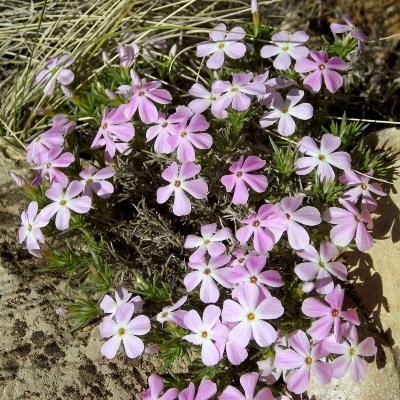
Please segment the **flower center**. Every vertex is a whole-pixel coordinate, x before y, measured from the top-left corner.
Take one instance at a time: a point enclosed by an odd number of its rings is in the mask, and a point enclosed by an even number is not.
[[[325,266],[324,262],[320,261],[319,264],[319,265],[321,268],[325,268]]]
[[[237,92],[238,90],[238,88],[234,86],[231,88],[232,93],[233,92]]]
[[[183,137],[187,136],[187,132],[186,131],[182,131],[180,135],[182,137]]]
[[[89,178],[85,181],[89,184],[93,182],[93,179],[91,178]]]
[[[218,45],[219,49],[223,49],[225,45],[224,43],[221,43]]]
[[[248,320],[250,320],[250,321],[255,319],[255,317],[254,313],[249,313],[247,316]]]
[[[165,121],[162,125],[162,127],[164,127],[165,128],[168,124],[169,123]]]
[[[320,64],[319,67],[320,70],[325,70],[326,68],[327,67],[323,64]]]
[[[51,163],[50,162],[46,164],[46,168],[49,168],[47,169],[51,168]]]
[[[66,204],[66,199],[65,201],[64,199],[60,201],[59,204],[63,206]]]
[[[246,260],[244,258],[240,258],[239,260],[238,258],[238,261],[240,264],[244,262]]]
[[[287,51],[289,49],[288,45],[285,45],[282,49],[285,51]]]
[[[258,280],[256,276],[252,276],[250,279],[250,282],[254,284],[257,283],[257,279]]]
[[[218,98],[214,95],[213,95],[209,98],[213,101],[214,101]]]
[[[181,181],[177,180],[176,182],[175,180],[174,186],[176,187],[180,187],[181,185]]]
[[[291,218],[291,215],[288,213],[285,214],[288,220],[289,219]]]
[[[211,242],[210,241],[209,239],[205,239],[204,242],[205,245],[207,245]]]
[[[118,335],[123,336],[125,333],[125,329],[121,327],[120,329],[119,327],[118,334]]]
[[[205,331],[204,330],[201,334],[202,338],[204,338],[204,339],[208,337],[208,333]]]
[[[255,220],[253,223],[253,226],[256,227],[260,226],[260,221],[259,220]]]
[[[307,365],[311,365],[312,363],[312,358],[311,357],[307,357],[305,360],[305,362]]]
[[[333,309],[331,313],[333,317],[337,317],[339,315],[339,311],[337,309]]]
[[[354,356],[356,353],[356,349],[354,348],[350,348],[349,351],[350,356]]]
[[[326,158],[326,156],[322,154],[319,155],[319,160],[324,161]]]
[[[356,221],[359,222],[360,222],[362,217],[360,216],[362,215],[356,215],[355,218]]]
[[[287,113],[288,111],[288,107],[283,107],[282,109],[282,113]]]
[[[108,123],[104,122],[101,127],[104,131],[105,130],[107,129],[107,124]]]
[[[209,275],[211,273],[211,269],[209,268],[205,268],[204,270],[204,274],[207,275]]]
[[[31,224],[28,224],[27,227],[27,229],[29,232],[32,231],[33,228]]]
[[[242,173],[244,172],[241,171],[237,172],[236,176],[239,177],[240,177],[244,174]]]
[[[145,93],[144,91],[139,91],[138,96],[142,97],[146,94]]]
[[[364,190],[368,189],[367,188],[367,185],[364,183],[361,184],[361,189]]]
[[[162,312],[161,316],[162,318],[166,318],[168,316],[168,312],[167,311],[163,311],[165,312]]]

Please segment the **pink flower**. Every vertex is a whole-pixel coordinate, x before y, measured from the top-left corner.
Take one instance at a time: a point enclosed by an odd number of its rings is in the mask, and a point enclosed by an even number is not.
[[[136,43],[130,43],[132,44],[124,45],[118,44],[117,49],[120,59],[120,64],[122,67],[129,68],[132,66],[139,53],[139,49]]]
[[[210,305],[205,308],[203,315],[203,321],[200,317],[196,310],[192,310],[187,313],[184,318],[184,326],[194,333],[182,337],[182,339],[186,340],[191,343],[202,346],[201,354],[203,363],[207,366],[215,365],[222,359],[222,353],[215,344],[226,342],[229,332],[228,328],[220,322],[220,318],[221,312],[220,308],[214,305]]]
[[[336,207],[331,207],[326,210],[323,215],[324,222],[325,221],[335,225],[330,232],[330,237],[333,243],[338,246],[343,247],[347,246],[355,236],[356,240],[356,245],[359,250],[365,252],[373,246],[373,238],[367,230],[373,228],[373,224],[370,213],[367,209],[362,209],[360,213],[357,208],[352,203],[339,198],[339,202],[343,205],[345,209]],[[365,226],[366,223],[367,228]]]
[[[292,35],[285,31],[283,31],[272,35],[271,39],[274,45],[266,45],[261,50],[261,57],[265,58],[269,58],[277,55],[273,63],[274,68],[281,70],[287,70],[290,66],[291,62],[291,58],[297,60],[308,57],[309,49],[301,45],[309,39],[309,35],[302,31],[298,31]]]
[[[222,94],[217,92],[214,89],[215,82],[213,82],[212,87],[210,92],[202,85],[198,83],[194,84],[189,91],[189,94],[194,97],[198,97],[198,99],[193,100],[187,105],[195,114],[199,114],[205,111],[209,107],[211,106],[211,113],[217,118],[222,119],[227,118],[227,114],[226,110],[219,110],[219,111],[215,109],[215,103]]]
[[[178,400],[208,400],[212,398],[216,394],[217,390],[217,385],[213,382],[209,380],[203,379],[198,387],[197,396],[194,384],[190,383],[188,387],[180,392],[179,397],[178,395]]]
[[[266,204],[259,208],[258,212],[251,214],[240,222],[246,225],[237,230],[236,237],[243,246],[254,234],[253,243],[255,250],[259,253],[264,253],[271,250],[274,244],[278,242],[283,232],[287,229],[288,221],[286,216],[278,205]]]
[[[179,390],[175,388],[168,389],[163,395],[162,393],[164,388],[164,384],[162,378],[157,375],[153,374],[148,378],[149,389],[145,390],[142,395],[142,400],[175,400],[178,396]]]
[[[232,202],[235,204],[246,204],[248,200],[249,194],[246,183],[254,190],[259,193],[261,193],[265,191],[268,185],[267,177],[260,175],[250,174],[250,172],[255,171],[264,167],[266,162],[258,157],[256,156],[250,156],[246,158],[242,155],[238,162],[233,163],[229,170],[233,175],[224,175],[221,179],[222,184],[223,184],[228,192],[230,192],[235,188]]]
[[[330,382],[332,374],[330,365],[319,360],[329,355],[329,351],[325,348],[321,342],[316,343],[311,347],[306,334],[302,331],[297,331],[289,335],[289,344],[293,349],[278,350],[275,357],[275,365],[279,368],[287,370],[296,370],[288,376],[287,388],[297,394],[301,394],[307,390],[310,380],[310,373],[313,372],[317,380],[321,384],[326,384]]]
[[[109,111],[107,107],[103,110],[103,115],[101,125],[92,143],[91,148],[96,148],[106,145],[106,159],[111,160],[114,156],[117,150],[121,153],[125,151],[128,147],[127,143],[135,136],[135,130],[131,122],[126,118],[124,112],[126,106],[122,105]]]
[[[99,306],[105,314],[111,314],[108,316],[114,316],[119,307],[125,304],[132,304],[134,307],[134,313],[138,313],[142,312],[143,301],[140,296],[135,296],[126,289],[122,287],[120,287],[115,290],[115,301],[111,296],[107,295],[104,296]]]
[[[246,266],[235,266],[231,271],[229,279],[231,283],[242,285],[254,285],[259,288],[260,292],[265,298],[271,296],[267,286],[274,287],[280,287],[284,285],[279,272],[273,270],[263,271],[266,263],[266,256],[249,256],[246,261]],[[237,291],[240,286],[236,286],[232,293],[232,297],[236,297]]]
[[[236,59],[243,57],[246,51],[246,46],[238,41],[242,40],[245,36],[245,32],[243,28],[239,27],[235,27],[229,32],[227,32],[226,25],[222,23],[214,27],[214,28],[209,34],[212,41],[210,42],[205,42],[198,44],[196,54],[197,57],[211,56],[207,61],[206,66],[211,69],[218,69],[224,64],[225,53],[229,58]]]
[[[341,142],[339,137],[329,134],[323,134],[321,141],[321,146],[319,149],[314,140],[309,136],[303,137],[298,143],[298,150],[309,157],[302,157],[296,160],[295,165],[297,175],[307,175],[317,166],[317,176],[323,181],[333,181],[335,178],[335,174],[331,166],[332,165],[340,169],[345,170],[350,169],[351,159],[349,154],[345,152],[333,152],[340,146]]]
[[[26,182],[24,178],[20,175],[10,170],[9,175],[16,184],[20,187],[24,187],[26,184]]]
[[[301,249],[308,246],[310,239],[309,235],[305,229],[300,224],[300,223],[307,226],[315,226],[321,223],[322,221],[319,211],[314,207],[308,206],[298,209],[303,201],[303,196],[298,196],[294,197],[286,197],[281,200],[280,207],[285,214],[288,220],[287,231],[289,243],[293,249]]]
[[[216,232],[217,224],[209,224],[201,226],[201,233],[202,237],[194,235],[188,235],[186,239],[183,247],[187,249],[194,248],[198,249],[190,256],[189,261],[201,260],[207,252],[214,257],[218,256],[224,253],[226,248],[224,244],[219,242],[228,239],[232,237],[232,231],[228,228],[224,228]]]
[[[337,342],[340,340],[343,334],[341,324],[343,319],[356,325],[360,324],[356,311],[352,310],[342,311],[344,296],[344,290],[338,284],[330,293],[325,296],[325,300],[328,304],[328,305],[315,298],[308,298],[303,301],[302,307],[302,311],[306,316],[316,318],[314,317],[320,318],[312,323],[311,327],[307,331],[308,334],[312,336],[314,340],[323,340],[328,336],[333,326],[334,336]]]
[[[88,196],[92,199],[92,193],[94,192],[100,197],[104,199],[109,198],[114,191],[114,188],[112,184],[105,180],[110,178],[115,175],[115,170],[111,167],[106,167],[99,170],[92,166],[91,166],[86,169],[80,172],[79,176],[82,178],[81,182],[84,186],[83,195]]]
[[[168,389],[164,394],[160,394],[164,391],[164,384],[162,378],[157,375],[153,374],[148,378],[149,389],[145,390],[142,395],[142,400],[175,400],[179,394],[179,390],[175,388]]]
[[[230,260],[231,256],[221,255],[217,257],[211,257],[208,262],[204,259],[193,262],[189,262],[189,267],[194,270],[185,276],[184,280],[184,284],[188,292],[193,291],[201,282],[200,293],[200,298],[203,303],[215,303],[219,298],[220,292],[215,282],[216,281],[225,288],[233,288],[229,281],[230,267],[224,267]]]
[[[132,80],[131,87],[132,94],[129,102],[125,108],[125,117],[130,120],[138,109],[140,119],[143,123],[148,124],[157,121],[158,117],[158,112],[156,107],[153,102],[160,104],[169,104],[172,99],[171,95],[166,89],[159,89],[162,83],[158,81],[148,82],[144,79],[141,79],[135,71],[131,70],[130,72]]]
[[[225,300],[223,305],[222,316],[223,322],[234,323],[238,324],[229,332],[229,339],[237,343],[243,347],[246,347],[251,339],[254,339],[259,346],[266,347],[274,343],[277,338],[277,331],[265,320],[276,319],[283,315],[284,310],[280,301],[274,297],[269,297],[259,302],[259,289],[253,285],[244,285],[237,288],[237,296],[238,302],[231,300]]]
[[[328,294],[333,290],[334,286],[331,274],[344,282],[347,278],[347,271],[346,266],[339,262],[333,262],[332,260],[337,257],[338,254],[337,247],[325,241],[320,242],[320,253],[311,245],[306,246],[304,249],[297,251],[297,255],[307,261],[299,264],[295,267],[295,272],[298,277],[304,281],[310,281],[316,277],[315,290],[321,294]]]
[[[39,72],[35,79],[37,85],[45,84],[43,91],[46,95],[50,96],[54,91],[56,82],[60,82],[62,89],[65,85],[69,85],[74,79],[74,73],[70,70],[66,68],[71,65],[74,61],[74,59],[67,55],[63,55],[61,56],[52,58],[46,62],[46,68]]]
[[[175,133],[167,139],[167,143],[170,145],[172,150],[177,149],[178,160],[182,162],[190,162],[195,160],[195,153],[194,148],[203,149],[209,149],[213,142],[212,136],[202,131],[209,129],[209,124],[203,115],[199,114],[195,114],[188,124],[186,119],[172,128]]]
[[[191,203],[184,191],[186,191],[191,195],[197,199],[203,199],[207,197],[208,189],[207,183],[201,179],[187,180],[200,173],[201,167],[191,162],[182,163],[180,172],[176,162],[173,162],[172,165],[165,169],[162,174],[163,179],[169,182],[169,185],[157,189],[157,202],[161,204],[166,202],[171,196],[174,193],[173,213],[178,216],[188,215],[191,211]]]
[[[239,365],[244,361],[246,360],[248,356],[248,352],[245,346],[244,346],[236,341],[237,340],[231,339],[233,340],[229,340],[225,343],[226,353],[228,359],[232,365]]]
[[[49,150],[46,155],[42,155],[40,160],[41,164],[31,168],[35,170],[40,170],[40,172],[35,178],[32,182],[32,185],[38,185],[47,174],[51,184],[55,183],[59,183],[65,187],[68,183],[68,178],[63,172],[59,171],[59,168],[65,168],[75,161],[75,159],[72,153],[68,152],[62,154],[62,148],[54,148]]]
[[[44,227],[48,224],[49,220],[45,218],[42,212],[37,215],[38,211],[38,203],[34,201],[29,204],[27,211],[23,211],[21,215],[21,226],[18,233],[19,237],[19,244],[26,240],[26,243],[28,251],[41,249],[38,242],[42,243],[46,242],[40,228]]]
[[[243,248],[237,248],[232,251],[232,253],[235,258],[231,261],[229,265],[231,268],[235,268],[237,266],[245,266],[248,258],[252,256],[259,254],[255,251],[248,251],[247,249]],[[268,253],[266,253],[265,256],[268,257]]]
[[[376,194],[380,196],[385,196],[387,195],[382,189],[381,185],[378,183],[371,183],[369,182],[374,172],[372,168],[367,174],[361,174],[351,170],[347,170],[339,177],[339,181],[343,184],[348,185],[355,186],[354,188],[347,191],[342,195],[344,199],[351,202],[355,204],[361,196],[361,202],[362,208],[365,208],[371,211],[375,210],[377,206],[377,203],[373,197],[372,198],[371,192]]]
[[[332,32],[335,33],[341,33],[350,32],[350,35],[358,41],[358,45],[360,53],[361,53],[365,51],[365,43],[367,42],[367,38],[361,29],[356,27],[354,23],[347,17],[346,16],[342,16],[343,20],[345,21],[346,25],[334,23],[333,22],[330,26]]]
[[[188,312],[183,310],[178,310],[187,300],[188,296],[184,296],[176,302],[170,306],[164,307],[161,312],[157,314],[156,319],[159,322],[163,324],[164,322],[171,321],[184,328],[185,328],[183,321],[184,317]]]
[[[150,330],[150,322],[149,318],[143,315],[140,315],[131,320],[134,310],[134,306],[128,303],[120,306],[117,310],[114,317],[108,317],[104,318],[100,326],[100,335],[104,338],[111,338],[101,347],[101,354],[108,359],[114,358],[122,342],[127,356],[130,358],[137,358],[144,352],[144,343],[138,336],[147,334]]]
[[[368,365],[362,357],[370,357],[375,355],[377,351],[373,337],[368,337],[359,343],[356,327],[352,324],[343,324],[348,326],[344,328],[345,333],[343,340],[337,342],[332,335],[324,341],[324,344],[331,353],[337,354],[341,355],[331,362],[332,370],[332,376],[337,379],[339,379],[346,375],[347,372],[350,368],[350,375],[353,381],[357,382],[363,379],[367,373]]]
[[[259,380],[259,376],[257,372],[250,373],[244,374],[240,377],[240,381],[241,385],[244,390],[244,395],[236,388],[232,386],[226,387],[219,398],[221,400],[275,400],[269,388],[263,388],[255,395],[256,386]]]
[[[267,127],[272,125],[279,121],[277,132],[283,136],[290,136],[295,132],[296,126],[293,117],[295,117],[304,120],[310,119],[313,115],[313,108],[311,104],[307,103],[297,104],[304,97],[304,91],[293,89],[289,91],[285,102],[279,93],[276,93],[270,107],[274,110],[264,114],[261,118],[260,123],[261,127]]]
[[[251,101],[250,95],[259,96],[265,94],[266,91],[265,84],[259,81],[251,82],[254,75],[253,73],[239,73],[234,75],[233,76],[232,83],[225,81],[218,81],[214,82],[213,87],[214,90],[219,93],[226,93],[215,101],[215,109],[219,114],[230,106],[237,111],[244,111],[249,108]]]
[[[43,208],[42,212],[44,217],[49,219],[56,214],[55,226],[60,230],[65,230],[69,227],[70,213],[70,209],[76,213],[83,214],[89,211],[91,207],[91,200],[88,196],[84,196],[76,198],[83,190],[83,186],[80,182],[75,180],[70,183],[66,189],[66,193],[60,183],[53,183],[52,187],[45,192],[46,197],[54,201],[50,204]]]
[[[168,138],[176,133],[173,129],[175,126],[188,118],[192,115],[191,111],[186,107],[178,107],[176,112],[167,118],[165,114],[158,112],[158,118],[155,125],[148,128],[146,132],[146,143],[155,138],[154,149],[156,153],[169,153],[173,150],[171,146],[168,142]]]
[[[257,100],[258,98],[259,103],[265,105],[269,107],[272,105],[276,98],[281,97],[277,90],[287,88],[296,85],[296,82],[292,80],[286,80],[279,77],[268,79],[269,75],[269,71],[267,69],[263,74],[259,74],[254,76],[253,81],[258,82],[265,84],[266,89],[265,93],[261,95],[257,95]]]
[[[304,87],[308,89],[312,92],[318,92],[321,90],[322,78],[329,92],[334,93],[343,85],[343,79],[341,75],[334,70],[344,71],[350,67],[343,60],[338,57],[333,57],[328,60],[328,54],[324,51],[310,51],[310,55],[313,60],[307,58],[299,59],[295,65],[295,71],[301,73],[313,72],[304,79],[303,83]]]

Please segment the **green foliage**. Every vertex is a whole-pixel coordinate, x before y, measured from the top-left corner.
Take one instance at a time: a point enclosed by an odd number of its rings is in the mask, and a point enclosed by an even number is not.
[[[76,298],[73,302],[61,302],[67,309],[68,315],[75,323],[71,330],[72,332],[76,330],[81,329],[86,326],[97,318],[101,315],[101,311],[97,303],[88,297],[84,297],[80,298]]]
[[[340,123],[333,121],[332,120],[328,131],[326,128],[322,127],[326,132],[331,134],[340,138],[343,146],[346,147],[353,144],[357,141],[368,126],[368,124],[366,124],[361,121],[348,121],[346,118],[346,113],[344,113]]]
[[[356,50],[358,41],[349,35],[340,36],[334,35],[334,40],[332,44],[326,36],[322,36],[323,44],[323,50],[327,51],[330,57],[336,56],[346,60],[349,54]]]

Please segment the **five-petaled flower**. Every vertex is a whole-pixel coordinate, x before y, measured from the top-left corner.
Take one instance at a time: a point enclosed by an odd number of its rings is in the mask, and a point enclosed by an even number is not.
[[[342,16],[342,17],[346,24],[331,23],[330,27],[332,32],[337,34],[337,33],[341,34],[342,33],[350,32],[350,34],[353,38],[357,40],[360,53],[365,52],[365,43],[367,42],[367,38],[361,29],[356,27],[352,20],[346,16]]]

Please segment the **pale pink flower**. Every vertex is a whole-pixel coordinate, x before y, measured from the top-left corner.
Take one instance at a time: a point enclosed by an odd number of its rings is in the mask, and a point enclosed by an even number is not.
[[[20,175],[12,171],[10,171],[9,174],[13,181],[20,187],[24,187],[26,184],[26,182],[24,178]]]
[[[147,82],[146,79],[141,79],[135,71],[131,70],[130,72],[132,80],[131,87],[131,96],[129,102],[125,107],[125,117],[130,120],[137,110],[138,110],[141,121],[146,124],[156,122],[158,118],[158,112],[156,107],[153,102],[160,104],[169,104],[172,99],[171,95],[166,89],[160,89],[161,83],[160,81]]]
[[[264,254],[272,249],[273,245],[277,243],[286,229],[288,224],[288,220],[286,216],[278,205],[266,204],[259,208],[258,213],[252,213],[246,218],[240,221],[245,225],[236,231],[236,237],[242,245],[246,244],[253,235],[253,244],[256,251],[261,254]]]
[[[229,265],[233,270],[236,266],[245,266],[248,258],[254,256],[258,255],[258,254],[255,250],[249,251],[245,248],[237,248],[232,251],[232,254],[235,258],[232,259]],[[263,254],[267,257],[268,257],[268,253]]]
[[[56,214],[55,226],[60,230],[65,230],[69,227],[70,215],[70,210],[80,214],[87,213],[91,207],[91,198],[87,196],[76,197],[83,191],[83,186],[80,182],[75,180],[70,183],[67,187],[65,193],[62,185],[58,183],[54,183],[45,193],[46,197],[54,202],[43,208],[42,213],[44,218],[50,219],[52,217]]]
[[[304,248],[309,244],[310,238],[308,233],[300,224],[308,226],[315,226],[321,223],[322,221],[319,210],[314,207],[308,206],[299,209],[304,198],[303,196],[297,196],[295,197],[286,197],[281,200],[280,205],[288,220],[287,233],[290,246],[296,250]]]
[[[120,64],[122,67],[129,68],[132,66],[139,53],[139,49],[136,43],[130,43],[132,44],[124,45],[118,44],[117,48],[118,54],[120,58]]]
[[[373,223],[370,212],[365,208],[360,211],[350,202],[343,199],[339,199],[340,204],[345,208],[331,207],[324,212],[323,217],[324,221],[328,222],[335,225],[330,232],[330,238],[334,244],[340,247],[345,247],[355,238],[357,248],[364,253],[372,247],[374,242],[372,237],[367,229],[373,229]]]
[[[84,186],[83,195],[88,196],[92,199],[92,192],[96,193],[98,197],[105,199],[109,198],[114,191],[113,184],[105,180],[110,178],[115,175],[115,170],[111,167],[106,167],[99,170],[93,166],[91,166],[86,169],[80,172],[79,176],[82,178],[81,182]]]
[[[193,262],[189,262],[188,265],[193,271],[186,275],[184,279],[184,284],[188,292],[193,291],[201,282],[200,293],[200,298],[203,303],[214,303],[219,299],[220,291],[215,282],[216,281],[222,286],[226,288],[232,288],[229,278],[230,268],[225,265],[230,261],[231,256],[221,255],[216,257],[211,257],[208,262],[204,259]]]
[[[259,380],[259,375],[255,372],[251,373],[243,374],[240,378],[240,382],[242,387],[244,391],[244,395],[236,388],[232,386],[226,387],[219,398],[219,400],[276,400],[269,388],[264,388],[260,390],[256,395],[255,393],[257,384]]]
[[[246,348],[246,347],[239,343],[234,339],[231,338],[231,340],[228,340],[225,344],[225,348],[227,357],[229,361],[232,365],[239,365],[244,361],[246,360],[248,356],[248,352]],[[235,324],[231,324],[232,325],[237,325]],[[229,324],[225,324],[225,325],[229,325]]]
[[[46,62],[46,68],[39,72],[35,79],[37,85],[44,85],[43,93],[49,96],[54,92],[56,82],[59,82],[61,85],[61,89],[67,85],[71,84],[74,79],[74,74],[71,70],[66,68],[71,65],[74,61],[74,59],[67,55],[63,55],[61,56],[52,58]]]
[[[246,46],[238,41],[242,40],[245,36],[245,32],[243,28],[239,27],[235,27],[229,32],[228,32],[225,24],[221,23],[214,27],[214,28],[209,34],[212,41],[210,42],[204,42],[197,45],[196,56],[199,57],[211,56],[207,61],[206,66],[211,69],[217,69],[222,66],[226,55],[230,58],[237,59],[243,57],[246,51]]]
[[[22,212],[21,217],[21,226],[18,233],[20,245],[25,239],[28,251],[40,249],[39,242],[44,244],[45,239],[40,229],[48,225],[49,219],[44,217],[43,213],[39,213],[37,216],[38,210],[38,203],[34,201],[29,204],[29,205],[27,210]]]
[[[203,112],[211,106],[211,111],[212,115],[219,119],[227,118],[227,110],[215,110],[215,103],[222,94],[217,92],[214,89],[215,82],[214,81],[211,88],[211,92],[202,85],[198,83],[194,84],[189,91],[189,94],[194,97],[199,97],[196,99],[191,101],[188,106],[195,114],[199,114]]]
[[[266,320],[276,319],[283,315],[284,310],[280,301],[274,297],[268,297],[259,302],[259,289],[254,285],[244,285],[237,288],[237,296],[238,302],[231,300],[225,300],[223,305],[222,316],[223,322],[234,323],[238,324],[229,332],[229,340],[232,340],[244,347],[247,346],[251,339],[254,339],[259,346],[266,347],[274,343],[277,338],[277,332]]]
[[[212,224],[202,225],[200,229],[202,236],[188,235],[186,239],[183,247],[187,249],[194,248],[198,249],[190,256],[189,261],[201,260],[204,256],[207,253],[214,257],[221,255],[225,252],[226,246],[220,241],[226,240],[232,237],[232,231],[228,228],[224,228],[220,230],[216,231],[217,226],[216,222]]]
[[[295,65],[295,72],[304,73],[313,72],[304,79],[303,83],[304,87],[315,93],[320,91],[322,84],[323,79],[327,88],[331,93],[335,93],[343,84],[343,78],[336,70],[342,71],[348,69],[350,66],[338,57],[328,58],[328,54],[324,51],[310,51],[310,55],[313,60],[307,58],[299,59]]]
[[[343,184],[352,186],[356,187],[345,192],[342,197],[346,200],[351,202],[355,204],[361,196],[361,202],[362,208],[365,208],[371,211],[375,210],[377,206],[377,201],[373,198],[371,193],[374,193],[380,196],[385,196],[387,195],[382,189],[381,185],[378,183],[370,183],[370,180],[373,175],[374,171],[372,168],[367,174],[362,174],[351,170],[347,170],[339,177],[339,181]]]
[[[208,189],[207,183],[201,179],[188,180],[200,172],[201,167],[191,162],[183,163],[181,166],[180,172],[176,162],[174,162],[162,172],[162,178],[169,182],[169,185],[157,189],[157,202],[161,204],[164,203],[174,194],[173,213],[178,216],[188,215],[191,211],[191,204],[189,199],[185,193],[185,191],[197,199],[203,199],[207,197]]]
[[[374,339],[372,337],[368,337],[360,343],[358,337],[357,328],[352,324],[346,323],[343,328],[344,334],[343,339],[338,342],[335,339],[333,335],[327,338],[324,342],[324,344],[331,353],[341,355],[331,362],[332,370],[332,376],[337,379],[339,379],[346,375],[349,369],[351,378],[355,383],[361,380],[366,376],[368,368],[368,363],[361,357],[370,357],[375,355],[377,351]]]
[[[293,117],[303,120],[309,120],[313,115],[313,108],[311,104],[307,103],[298,104],[304,95],[304,91],[296,89],[291,89],[287,95],[286,100],[283,100],[282,96],[278,93],[275,94],[270,106],[274,110],[264,114],[261,118],[260,123],[261,127],[268,127],[278,122],[278,133],[283,136],[290,136],[295,132],[296,126]]]
[[[322,302],[315,298],[308,298],[303,301],[302,307],[302,311],[307,317],[320,318],[313,322],[307,333],[315,340],[323,340],[330,334],[332,327],[334,332],[334,336],[337,342],[341,339],[343,333],[341,324],[343,319],[356,325],[360,324],[356,311],[352,309],[346,311],[342,311],[344,296],[344,288],[343,290],[339,284],[332,291],[325,296],[325,300],[328,304]]]
[[[242,155],[239,160],[230,166],[229,171],[233,174],[229,175],[224,175],[221,179],[222,184],[223,184],[228,192],[231,192],[235,188],[232,202],[235,204],[246,204],[248,200],[249,194],[247,186],[248,185],[254,190],[259,193],[261,193],[265,191],[268,185],[267,177],[263,175],[250,174],[250,172],[258,170],[264,167],[266,163],[265,161],[256,156],[250,156],[246,158]]]
[[[146,143],[155,138],[154,149],[156,153],[171,153],[173,149],[168,142],[169,137],[175,134],[175,130],[173,130],[173,127],[192,116],[191,110],[186,107],[177,107],[177,111],[173,114],[172,114],[167,118],[165,114],[159,112],[157,121],[155,121],[156,125],[151,126],[147,129],[146,134]]]
[[[246,266],[236,266],[231,270],[229,278],[230,282],[237,285],[254,285],[259,288],[261,294],[264,298],[271,296],[267,286],[274,287],[282,287],[284,284],[279,272],[272,270],[263,271],[265,266],[267,257],[265,256],[249,256],[246,261]],[[237,291],[240,286],[236,286],[232,293],[232,297],[235,298]]]
[[[216,365],[221,359],[223,354],[219,349],[216,344],[221,343],[225,343],[228,337],[229,329],[220,322],[220,318],[221,312],[220,308],[214,305],[210,305],[205,308],[202,320],[197,311],[194,310],[188,311],[184,318],[184,324],[187,329],[194,332],[181,338],[193,344],[202,346],[201,353],[202,360],[205,365],[208,366]]]
[[[276,91],[279,89],[283,89],[292,86],[296,85],[296,81],[283,79],[279,77],[268,79],[269,75],[269,70],[267,70],[263,73],[254,76],[253,81],[258,82],[265,84],[266,89],[265,93],[261,95],[257,95],[257,100],[258,98],[259,103],[270,107],[275,99],[281,95]]]
[[[287,388],[297,394],[300,394],[306,391],[309,385],[311,371],[313,373],[320,384],[326,384],[330,382],[332,374],[330,365],[320,360],[328,355],[329,351],[324,347],[322,342],[317,342],[311,346],[306,334],[302,331],[297,331],[289,335],[288,341],[291,349],[278,350],[275,357],[275,365],[279,368],[286,370],[296,370],[288,376],[287,384]]]
[[[164,307],[161,312],[157,314],[155,318],[159,322],[163,324],[165,322],[171,321],[184,328],[185,328],[183,321],[184,317],[188,311],[180,310],[179,309],[187,300],[188,296],[184,296],[175,303],[170,306]]]
[[[210,125],[202,114],[194,114],[189,123],[186,119],[171,128],[174,134],[167,139],[167,143],[170,145],[172,150],[177,150],[178,161],[187,162],[195,161],[195,152],[194,148],[201,149],[208,149],[212,146],[213,140],[212,136],[204,132],[204,131],[208,129]]]
[[[105,295],[99,305],[103,312],[110,315],[108,316],[114,316],[119,307],[125,304],[132,304],[134,307],[134,313],[138,313],[142,312],[143,301],[140,296],[135,296],[126,289],[127,288],[119,287],[115,291],[115,300],[109,295]]]
[[[319,253],[313,246],[309,245],[304,248],[304,249],[297,251],[297,255],[307,261],[299,264],[295,267],[295,272],[298,277],[304,281],[308,281],[313,280],[316,276],[315,288],[318,293],[323,294],[328,294],[333,290],[334,286],[332,275],[345,282],[347,278],[347,269],[345,265],[339,262],[331,261],[337,257],[338,251],[336,247],[330,243],[323,240],[320,244],[320,249]]]
[[[281,70],[287,70],[290,66],[292,58],[296,60],[306,58],[309,53],[309,49],[302,45],[309,39],[309,35],[302,31],[291,34],[286,31],[281,31],[281,32],[274,34],[271,38],[273,45],[266,45],[261,50],[261,57],[266,58],[277,56],[273,63],[274,68]]]
[[[134,306],[128,303],[120,306],[117,310],[114,317],[108,317],[104,318],[100,326],[100,335],[104,338],[111,338],[101,347],[101,354],[108,359],[114,358],[122,342],[127,356],[130,358],[137,358],[144,352],[144,343],[138,336],[147,334],[150,330],[150,321],[148,317],[141,315],[131,319],[134,312]]]
[[[259,81],[255,81],[251,82],[255,74],[251,73],[240,73],[233,75],[232,82],[219,80],[214,82],[213,88],[217,93],[225,93],[214,102],[215,109],[219,114],[230,106],[237,111],[246,111],[250,106],[251,100],[251,96],[259,96],[265,94],[266,90],[265,84]]]
[[[91,148],[96,148],[106,145],[106,158],[109,162],[113,158],[117,150],[122,153],[124,151],[128,148],[128,142],[135,136],[135,130],[132,124],[128,118],[126,118],[124,112],[126,106],[122,105],[109,111],[107,107],[103,110],[102,122],[99,129],[92,143]]]
[[[297,175],[306,175],[308,174],[317,167],[317,174],[321,181],[333,181],[335,178],[335,174],[331,166],[332,165],[339,169],[346,170],[350,169],[351,157],[347,152],[334,152],[341,144],[340,138],[331,134],[323,134],[321,141],[321,145],[319,149],[313,138],[309,136],[303,137],[298,143],[298,150],[306,155],[308,157],[302,157],[296,160],[295,165]]]
[[[345,21],[346,25],[334,23],[331,23],[330,27],[332,32],[341,34],[342,33],[350,32],[350,35],[358,41],[358,46],[360,53],[364,52],[365,50],[365,43],[367,42],[367,38],[366,36],[361,29],[356,27],[352,20],[346,16],[342,16],[343,20]]]
[[[217,390],[217,385],[213,382],[207,379],[203,379],[200,384],[198,388],[197,395],[196,392],[195,385],[191,382],[188,387],[180,392],[179,397],[178,395],[178,400],[208,400],[212,398],[216,394]]]
[[[75,161],[75,159],[72,153],[68,152],[61,154],[63,150],[62,148],[53,148],[46,153],[48,154],[40,156],[40,165],[35,165],[32,169],[41,171],[35,178],[32,182],[32,185],[38,185],[43,179],[47,174],[51,184],[56,183],[60,183],[64,188],[68,183],[68,177],[64,173],[59,170],[59,168],[66,168]]]
[[[179,390],[175,388],[168,389],[165,393],[162,394],[164,387],[163,379],[157,375],[153,374],[149,377],[148,382],[149,388],[143,392],[142,396],[142,400],[174,400],[178,398]]]

